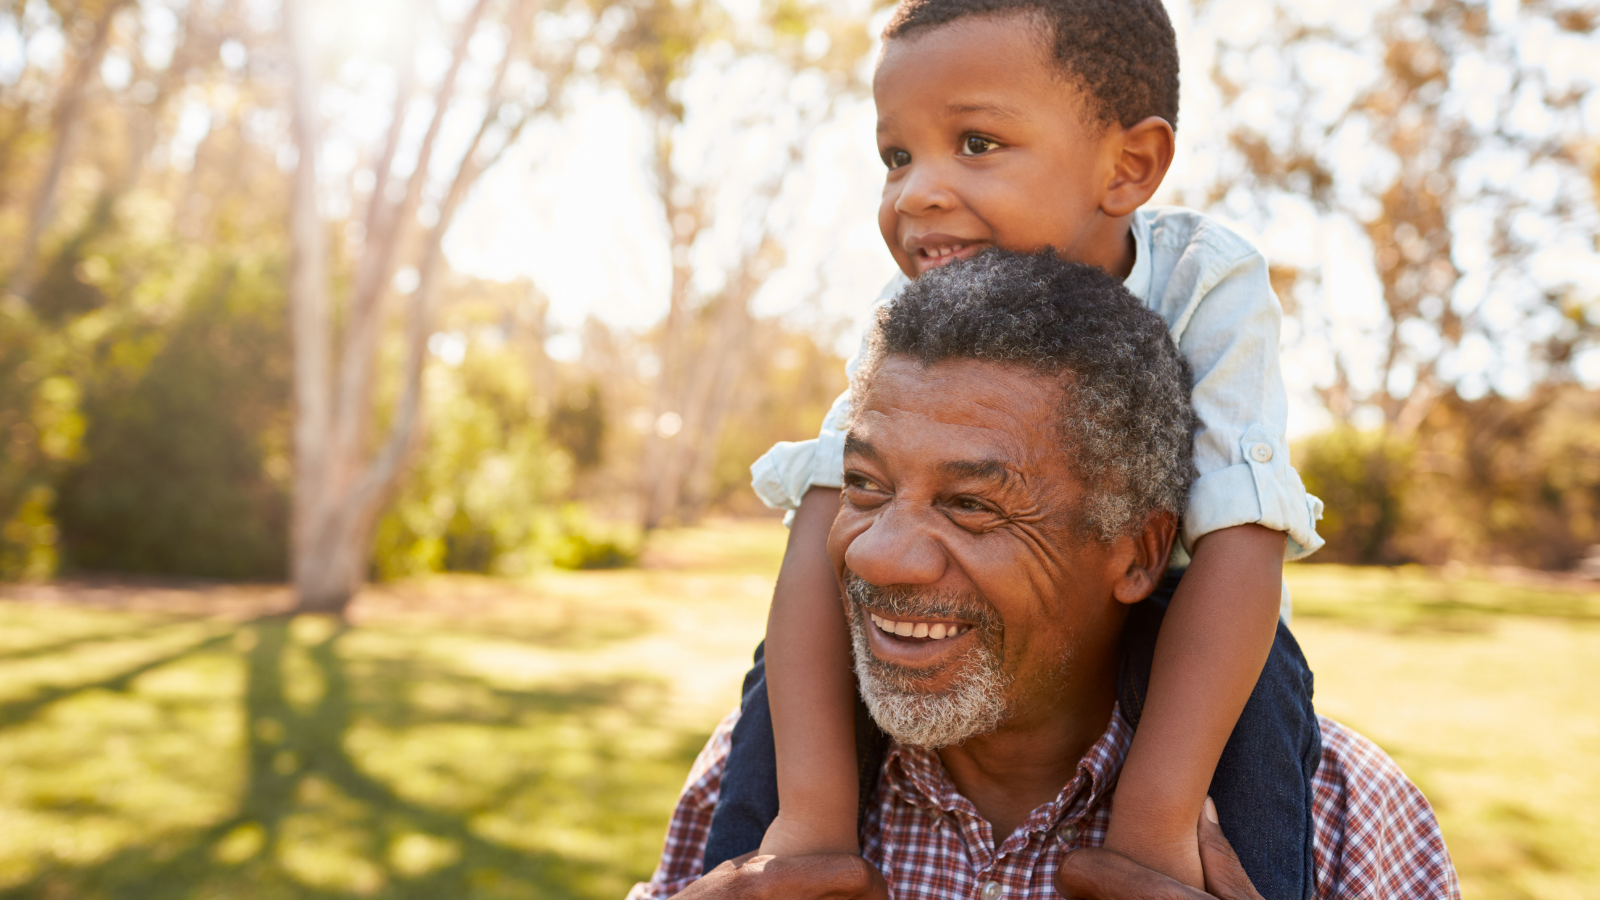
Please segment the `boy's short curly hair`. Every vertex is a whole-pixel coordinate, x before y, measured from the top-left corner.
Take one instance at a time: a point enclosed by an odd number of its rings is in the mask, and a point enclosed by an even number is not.
[[[1162,117],[1176,130],[1179,104],[1179,64],[1176,35],[1161,0],[902,0],[884,32],[885,42],[970,16],[992,16],[1013,13],[1034,14],[1048,27],[1053,59],[1070,80],[1086,90],[1095,119],[1128,127],[1150,116]]]
[[[1193,437],[1198,421],[1192,409],[1190,368],[1175,346],[1161,317],[1141,305],[1117,279],[1097,267],[1064,261],[1049,249],[1029,254],[992,249],[973,258],[946,265],[922,275],[879,312],[863,365],[857,371],[851,394],[864,397],[874,374],[888,355],[910,356],[927,366],[951,358],[986,360],[1025,367],[1063,379],[1064,393],[1058,418],[1062,445],[1087,498],[1079,511],[1083,536],[1107,542],[1137,531],[1153,513],[1166,512],[1180,519],[1194,478]]]

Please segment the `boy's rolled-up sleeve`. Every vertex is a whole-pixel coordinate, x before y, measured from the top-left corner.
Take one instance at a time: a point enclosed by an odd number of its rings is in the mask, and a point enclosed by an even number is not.
[[[1204,534],[1237,525],[1256,524],[1287,533],[1286,560],[1308,555],[1325,543],[1314,528],[1322,513],[1322,501],[1308,493],[1291,463],[1287,439],[1287,398],[1280,369],[1278,339],[1282,312],[1270,284],[1265,258],[1241,238],[1216,225],[1216,231],[1191,244],[1191,251],[1203,247],[1210,251],[1186,253],[1175,268],[1167,291],[1181,290],[1190,297],[1173,333],[1194,371],[1193,405],[1200,422],[1195,441],[1195,459],[1199,475],[1192,487],[1182,529],[1183,544],[1189,551]]]
[[[843,443],[851,412],[850,395],[848,389],[836,399],[825,418],[818,437],[810,440],[795,442],[779,442],[751,466],[752,486],[760,499],[770,508],[792,511],[797,509],[807,490],[812,486],[838,488],[842,486]]]

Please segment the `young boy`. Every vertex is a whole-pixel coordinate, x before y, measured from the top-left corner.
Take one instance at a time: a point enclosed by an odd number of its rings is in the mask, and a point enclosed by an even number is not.
[[[1139,209],[1157,190],[1173,157],[1178,90],[1176,39],[1159,0],[904,0],[888,27],[874,83],[880,153],[888,169],[880,213],[881,232],[906,279],[993,246],[1023,252],[1051,246],[1066,259],[1102,266],[1163,317],[1195,374],[1197,479],[1182,527],[1183,549],[1161,589],[1129,615],[1120,699],[1122,714],[1138,727],[1118,784],[1106,845],[1198,888],[1202,883],[1194,824],[1209,792],[1258,890],[1270,900],[1309,897],[1312,876],[1309,780],[1321,754],[1308,669],[1280,619],[1281,562],[1316,550],[1320,502],[1306,494],[1289,462],[1285,439],[1286,399],[1276,356],[1280,313],[1262,257],[1247,242],[1197,212]],[[706,868],[751,850],[780,854],[857,850],[856,815],[876,777],[875,732],[852,709],[854,690],[839,590],[824,548],[838,505],[849,395],[837,401],[816,441],[778,446],[753,467],[756,489],[769,503],[796,511],[762,649],[750,678],[706,854]],[[890,299],[906,281],[898,279],[884,293]]]

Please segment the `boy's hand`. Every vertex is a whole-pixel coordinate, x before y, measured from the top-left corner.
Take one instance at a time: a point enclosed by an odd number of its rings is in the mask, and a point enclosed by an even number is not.
[[[849,830],[827,829],[819,826],[815,822],[792,816],[786,816],[781,810],[765,833],[757,855],[790,857],[823,854],[850,854],[859,855],[859,847],[852,817]]]
[[[1124,809],[1121,817],[1114,815],[1104,846],[1105,850],[1112,851],[1132,862],[1194,888],[1200,887],[1204,882],[1200,845],[1192,826],[1163,829],[1156,823],[1141,820]]]
[[[725,862],[679,893],[674,900],[888,900],[887,885],[877,869],[855,854],[817,854],[797,857],[746,856]]]
[[[1063,896],[1084,898],[1088,900],[1201,900],[1206,897],[1221,900],[1261,900],[1217,822],[1212,817],[1215,808],[1207,800],[1208,813],[1203,813],[1198,824],[1198,848],[1203,870],[1206,894],[1172,880],[1117,853],[1104,849],[1085,849],[1073,851],[1064,857],[1054,885]]]

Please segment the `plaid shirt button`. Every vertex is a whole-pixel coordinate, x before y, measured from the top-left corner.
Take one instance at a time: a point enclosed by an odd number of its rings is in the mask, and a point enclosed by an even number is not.
[[[1078,838],[1079,834],[1079,828],[1075,825],[1065,825],[1058,832],[1058,841],[1064,845],[1069,844]]]
[[[995,881],[989,881],[983,885],[981,896],[983,900],[999,900],[1003,891],[1001,884]]]

